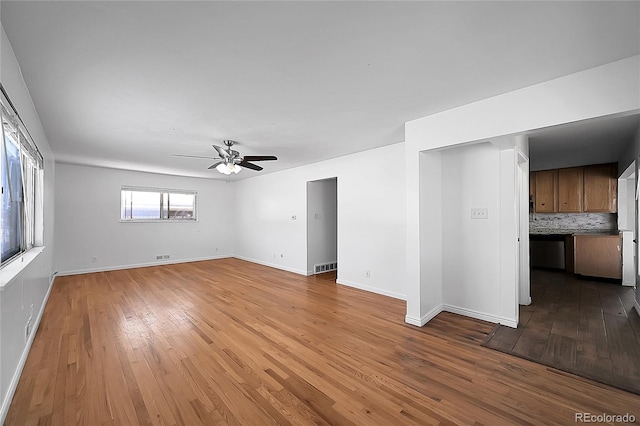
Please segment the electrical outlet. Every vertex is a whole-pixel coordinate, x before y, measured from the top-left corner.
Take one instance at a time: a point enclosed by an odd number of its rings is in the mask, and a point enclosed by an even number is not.
[[[25,342],[27,342],[29,338],[31,330],[30,327],[31,318],[29,318],[25,326]]]
[[[98,259],[97,256],[93,256],[92,259],[92,263],[97,263]]]
[[[366,270],[365,272],[365,276],[366,278],[370,278],[371,277],[371,273],[370,270]]]
[[[486,208],[472,208],[471,211],[471,219],[488,219],[488,209]]]

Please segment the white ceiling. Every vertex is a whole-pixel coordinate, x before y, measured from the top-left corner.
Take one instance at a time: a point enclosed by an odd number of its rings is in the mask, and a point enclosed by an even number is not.
[[[529,146],[530,166],[531,170],[540,170],[617,162],[633,142],[636,134],[640,128],[640,115],[634,114],[629,116],[613,117],[606,117],[558,126],[534,132],[529,135]]]
[[[224,179],[228,178],[208,169],[209,160],[172,157],[176,154],[213,155],[211,144],[230,138],[241,142],[237,149],[244,155],[277,155],[280,161],[264,163],[266,173],[404,141],[403,122],[627,57],[640,54],[640,2],[321,2],[51,1],[1,1],[0,16],[58,162],[66,162]],[[255,171],[245,170],[235,178],[255,176]]]

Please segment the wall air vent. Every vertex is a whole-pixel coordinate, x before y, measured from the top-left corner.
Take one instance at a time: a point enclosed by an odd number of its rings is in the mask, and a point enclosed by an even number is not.
[[[327,263],[319,264],[314,265],[314,274],[316,274],[328,272],[337,270],[337,262],[331,262]]]

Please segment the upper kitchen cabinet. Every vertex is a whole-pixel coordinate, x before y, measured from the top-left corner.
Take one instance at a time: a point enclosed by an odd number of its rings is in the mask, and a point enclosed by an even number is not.
[[[569,213],[583,212],[583,185],[584,167],[574,167],[571,168],[558,169],[558,212]]]
[[[554,213],[558,212],[565,213],[600,212],[615,213],[617,209],[617,163],[594,165],[532,172],[530,178],[530,196],[533,200],[534,212],[539,213]]]
[[[604,164],[588,166],[584,167],[584,212],[608,212],[613,213],[617,212],[617,163]]]
[[[534,199],[535,203],[535,212],[542,213],[549,213],[556,212],[558,208],[557,201],[558,201],[557,196],[558,170],[546,170],[544,171],[537,171],[535,174],[535,195]]]

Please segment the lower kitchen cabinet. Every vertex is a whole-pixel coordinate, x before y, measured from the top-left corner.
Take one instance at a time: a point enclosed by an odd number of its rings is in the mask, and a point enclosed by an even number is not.
[[[605,278],[618,279],[622,279],[622,240],[620,235],[575,235],[573,247],[574,257],[574,272],[580,275]]]

